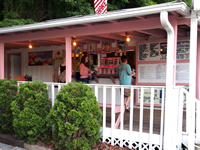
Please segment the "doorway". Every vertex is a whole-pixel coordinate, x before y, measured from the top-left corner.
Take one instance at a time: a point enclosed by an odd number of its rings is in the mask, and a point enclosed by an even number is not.
[[[13,79],[18,76],[21,76],[22,74],[22,68],[21,57],[21,53],[16,53],[14,54],[8,54],[8,68],[7,73],[8,71],[7,76],[8,79]]]

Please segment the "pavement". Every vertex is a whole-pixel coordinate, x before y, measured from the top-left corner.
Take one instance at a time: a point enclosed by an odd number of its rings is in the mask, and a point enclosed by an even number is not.
[[[14,146],[5,144],[4,143],[0,143],[0,150],[26,150],[26,149]]]

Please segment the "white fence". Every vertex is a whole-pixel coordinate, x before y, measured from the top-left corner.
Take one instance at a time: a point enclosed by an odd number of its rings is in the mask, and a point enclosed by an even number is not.
[[[142,150],[145,149],[163,149],[164,121],[164,108],[166,87],[162,86],[124,86],[118,85],[96,84],[87,84],[92,88],[97,100],[102,108],[103,116],[102,129],[101,127],[102,135],[102,142],[106,142],[114,145],[127,146],[131,149],[133,148]],[[198,128],[200,124],[200,120],[198,120],[200,112],[197,108],[200,108],[200,104],[197,99],[191,100],[188,92],[182,87],[178,87],[174,87],[174,88],[178,95],[179,99],[178,98],[177,119],[178,119],[177,130],[177,144],[178,145],[177,149],[181,149],[182,143],[188,147],[194,148],[195,138],[196,142],[200,142],[200,128]],[[52,107],[54,104],[56,95],[61,88],[65,84],[61,83],[53,83],[45,82],[48,86],[49,92],[49,96],[52,100]],[[127,88],[131,90],[130,112],[125,112],[124,105],[124,89]],[[161,95],[162,101],[160,107],[155,107],[154,102],[154,90],[161,90],[162,96]],[[148,107],[144,106],[144,102],[143,100],[144,94],[144,90],[150,90],[150,102]],[[136,94],[140,90],[141,95],[140,96],[140,101],[139,105],[135,105]],[[134,121],[138,119],[139,123],[138,129],[134,130]],[[155,127],[159,129],[159,132],[154,132],[154,127],[156,118],[159,126]],[[186,130],[184,130],[184,114],[186,114]],[[197,104],[196,107],[196,129],[195,126],[195,103]],[[134,116],[137,109],[139,117]],[[144,127],[148,126],[148,131],[144,131]],[[184,96],[186,96],[186,102],[184,102]],[[145,113],[147,109],[150,113]],[[155,117],[160,115],[159,119]],[[154,115],[155,110],[159,110],[155,113]],[[145,116],[149,114],[149,117]],[[112,119],[106,119],[110,117]],[[118,112],[119,114],[115,113]],[[110,111],[110,113],[107,112]]]
[[[200,101],[195,98],[193,98],[187,90],[183,88],[180,88],[179,91],[179,101],[178,120],[178,127],[179,143],[179,148],[181,148],[181,146],[180,144],[182,143],[190,150],[194,150],[196,145],[194,144],[200,144]]]

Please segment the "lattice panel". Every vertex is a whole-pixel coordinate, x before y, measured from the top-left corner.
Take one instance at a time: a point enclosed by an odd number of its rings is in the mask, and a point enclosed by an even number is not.
[[[135,141],[133,142],[132,143],[132,148],[136,149],[134,150],[139,150],[139,142]],[[142,149],[140,150],[149,150],[149,144],[147,143],[142,143]],[[155,150],[160,150],[160,145],[152,144],[152,149]],[[129,140],[123,140],[123,147],[129,147]],[[114,141],[114,145],[120,146],[120,139],[115,138]],[[111,137],[107,137],[106,136],[105,141],[107,144],[111,144]],[[182,146],[182,150],[188,150],[183,144]],[[101,136],[101,140],[102,142],[102,138]]]

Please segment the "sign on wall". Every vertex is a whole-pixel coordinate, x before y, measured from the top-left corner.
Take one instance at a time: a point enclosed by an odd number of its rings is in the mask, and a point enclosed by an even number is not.
[[[142,43],[138,44],[138,60],[141,61],[153,61],[166,60],[167,58],[167,42],[153,42],[151,43]],[[182,60],[189,59],[189,55],[190,41],[188,40],[179,40],[177,43],[177,58],[178,60]]]
[[[89,54],[94,53],[96,53],[96,44],[94,43],[89,43],[88,46],[88,52]]]
[[[154,105],[157,105],[158,106],[162,104],[162,103],[163,97],[162,99],[163,94],[162,91],[163,93],[162,89],[155,89],[154,92]],[[150,105],[151,101],[151,89],[144,89],[143,101],[144,105]],[[137,90],[139,91],[138,94],[138,99],[137,103],[138,105],[141,101],[141,89]],[[184,93],[183,98],[183,106],[186,106],[186,96]],[[189,87],[187,86],[185,87],[184,87],[189,93]],[[164,92],[164,97],[166,94],[166,90],[164,90],[165,94]],[[165,97],[164,98],[165,100]]]
[[[52,65],[52,56],[53,52],[51,51],[44,51],[40,52],[29,52],[28,54],[29,62],[29,66],[39,66]]]
[[[158,64],[139,64],[138,67],[138,82],[141,83],[165,83],[166,81],[166,64],[164,63],[160,63]],[[177,63],[176,66],[176,83],[189,83],[189,63]]]

